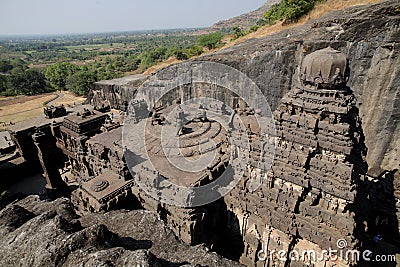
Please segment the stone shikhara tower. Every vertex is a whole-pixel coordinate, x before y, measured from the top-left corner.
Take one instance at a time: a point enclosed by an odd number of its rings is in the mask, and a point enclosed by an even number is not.
[[[317,253],[330,248],[338,250],[337,241],[348,244],[344,250],[356,248],[358,244],[358,235],[364,231],[361,207],[358,206],[358,186],[366,169],[366,164],[364,159],[365,149],[360,121],[352,92],[345,84],[348,79],[347,59],[344,54],[329,47],[304,56],[300,72],[300,86],[293,88],[282,100],[274,114],[276,125],[276,135],[273,139],[276,147],[274,163],[270,171],[261,170],[256,166],[249,166],[247,176],[262,175],[265,181],[260,189],[252,193],[244,187],[237,186],[225,199],[229,212],[228,223],[232,236],[239,233],[242,237],[243,252],[240,261],[248,265],[272,266],[272,262],[284,264],[275,257],[266,256],[266,261],[260,261],[257,256],[258,251],[284,250],[288,252],[295,250],[301,254],[305,249],[314,249]],[[324,262],[313,262],[319,265],[324,266]],[[296,265],[293,261],[290,266]]]

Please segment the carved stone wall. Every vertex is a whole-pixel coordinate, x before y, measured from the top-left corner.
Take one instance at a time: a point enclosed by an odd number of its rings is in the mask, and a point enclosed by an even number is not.
[[[86,102],[94,107],[95,109],[100,110],[111,108],[125,111],[127,105],[132,97],[135,93],[137,88],[146,80],[146,76],[138,75],[132,75],[125,77],[121,78],[112,80],[102,81],[94,83],[93,88],[89,93],[88,97]]]

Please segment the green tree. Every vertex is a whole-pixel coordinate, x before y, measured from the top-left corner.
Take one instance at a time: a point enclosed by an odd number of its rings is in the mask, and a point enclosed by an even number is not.
[[[278,20],[283,18],[283,11],[285,8],[285,3],[284,5],[285,0],[277,4],[274,4],[264,15],[265,18],[267,23],[269,24],[273,24]]]
[[[94,72],[94,73],[96,76],[96,80],[108,80],[113,79],[118,77],[118,76],[115,72],[115,71],[109,68],[102,67],[98,67]]]
[[[28,69],[28,65],[27,64],[24,60],[18,58],[14,58],[16,59],[11,60],[10,64],[12,65],[12,69],[9,72],[9,73],[14,75],[21,74]]]
[[[256,27],[257,26],[261,27],[266,25],[267,23],[267,21],[263,18],[259,19],[256,23]]]
[[[11,62],[2,60],[1,62],[0,60],[0,73],[7,73],[13,69],[13,66],[9,63]]]
[[[79,69],[76,65],[66,62],[61,62],[53,64],[47,67],[45,71],[45,75],[46,79],[50,82],[50,84],[53,88],[57,90],[61,90],[65,89],[66,85],[66,81],[69,76],[73,74]]]
[[[46,83],[45,76],[40,71],[33,69],[29,69],[21,73],[15,74],[10,75],[9,80],[10,85],[10,89],[14,90],[15,94],[19,94],[32,95],[42,93],[46,91]]]
[[[258,25],[254,25],[250,27],[249,32],[252,33],[250,32],[255,32],[261,27]]]
[[[167,53],[167,48],[165,47],[159,47],[152,51],[147,51],[142,53],[140,57],[141,61],[140,67],[141,65],[142,70],[148,69],[150,67],[154,65],[158,62],[164,60],[168,58]]]
[[[0,94],[3,95],[8,89],[8,75],[0,74]]]
[[[195,46],[191,46],[188,50],[187,48],[187,54],[190,56],[188,57],[198,56],[202,54],[203,52],[204,54],[204,52],[203,48],[197,45],[193,45]]]
[[[23,60],[19,58],[14,58],[10,63],[13,67],[14,68],[20,68],[26,70],[28,67],[27,63]]]
[[[214,32],[216,33],[212,33],[200,36],[197,42],[200,46],[206,47],[211,50],[212,49],[214,49],[222,45],[222,40],[224,36],[225,35],[221,32]]]
[[[97,81],[97,78],[95,73],[91,71],[86,67],[82,67],[81,69],[68,76],[66,80],[66,89],[69,91],[74,93],[78,95],[86,95],[92,87],[93,83]]]
[[[175,54],[176,59],[179,60],[186,60],[188,59],[188,55],[182,51],[177,51]]]
[[[152,57],[150,53],[146,52],[143,52],[140,57],[141,61],[140,66],[142,70],[145,70],[152,66],[156,64],[156,62],[153,57]]]
[[[323,0],[284,0],[277,4],[273,5],[265,14],[264,16],[266,20],[269,24],[273,24],[279,20],[284,20],[284,22],[295,22],[304,15],[310,12],[315,6],[319,2],[325,1]]]

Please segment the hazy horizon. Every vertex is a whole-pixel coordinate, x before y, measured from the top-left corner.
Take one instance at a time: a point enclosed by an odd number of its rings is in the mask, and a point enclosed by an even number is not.
[[[63,36],[96,35],[104,35],[113,34],[118,35],[116,34],[133,33],[137,34],[146,33],[163,33],[168,31],[172,31],[181,32],[200,29],[204,29],[208,27],[194,27],[192,28],[178,28],[168,29],[170,28],[163,29],[159,29],[137,30],[122,30],[98,32],[78,32],[56,33],[49,33],[41,34],[37,33],[31,34],[0,34],[0,38],[4,39],[13,37],[18,38],[23,38],[23,39],[31,37],[56,37]]]
[[[225,20],[256,9],[262,6],[267,0],[250,0],[246,1],[240,0],[192,0],[189,4],[182,0],[155,0],[151,1],[123,0],[110,1],[100,0],[86,0],[82,1],[74,0],[69,1],[51,0],[2,0],[0,4],[0,24],[3,25],[0,29],[1,36],[46,35],[81,34],[94,33],[121,32],[178,29],[208,27],[221,20]]]

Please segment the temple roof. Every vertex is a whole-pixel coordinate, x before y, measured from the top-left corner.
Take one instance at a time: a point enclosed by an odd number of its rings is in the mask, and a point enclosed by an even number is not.
[[[304,59],[302,63],[301,70],[301,80],[305,83],[309,83],[313,85],[323,85],[323,84],[332,86],[345,84],[346,80],[345,76],[347,65],[347,58],[345,54],[330,47],[324,48],[326,49],[319,50],[307,55]]]

